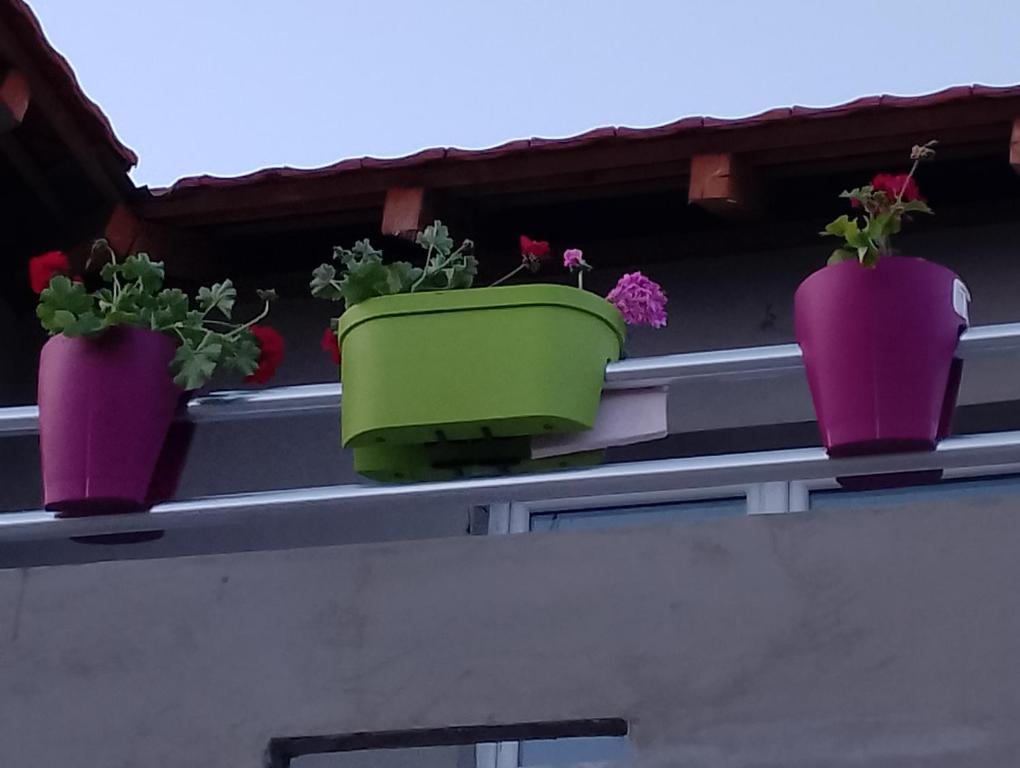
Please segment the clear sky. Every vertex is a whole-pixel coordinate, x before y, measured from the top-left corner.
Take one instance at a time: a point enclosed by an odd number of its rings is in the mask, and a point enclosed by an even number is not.
[[[103,107],[121,139],[141,155],[134,177],[138,183],[161,187],[182,176],[204,173],[234,175],[274,164],[313,167],[356,156],[394,157],[432,146],[482,147],[528,136],[559,137],[606,125],[650,126],[689,115],[740,116],[777,106],[825,106],[876,93],[921,94],[956,84],[1020,84],[1020,0],[901,0],[841,2],[830,0],[432,0],[29,0],[54,46],[70,60],[86,92]]]

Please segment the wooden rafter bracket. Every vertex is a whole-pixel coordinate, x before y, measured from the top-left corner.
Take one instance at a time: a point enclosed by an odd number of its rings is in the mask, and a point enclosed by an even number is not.
[[[1016,172],[1020,173],[1020,117],[1013,120],[1009,150],[1009,160],[1012,167]]]
[[[750,217],[759,210],[759,185],[753,171],[742,157],[736,154],[695,154],[690,160],[689,203],[695,204],[716,215],[724,217]]]
[[[410,239],[419,231],[430,223],[429,218],[432,214],[433,196],[425,189],[421,187],[391,188],[386,192],[381,225],[382,234]]]
[[[212,275],[216,265],[214,250],[209,242],[200,236],[182,232],[173,227],[145,220],[129,207],[122,203],[114,206],[100,236],[105,238],[119,259],[131,253],[147,252],[153,260],[166,262],[167,272],[192,276]],[[89,256],[92,240],[81,244],[74,250],[83,264]],[[100,269],[103,264],[91,263],[87,270],[92,271]]]
[[[444,191],[421,187],[393,187],[387,189],[383,209],[381,231],[382,235],[399,237],[414,242],[417,233],[422,231],[436,220],[440,220],[460,236],[472,228],[472,206],[465,200],[454,196]]]
[[[436,194],[422,187],[389,188],[386,193],[382,217],[381,231],[383,235],[396,236],[413,240],[416,234],[429,225],[438,215],[438,207],[436,203]]]
[[[0,77],[0,135],[12,130],[21,124],[27,111],[31,98],[31,94],[28,82],[22,73],[14,69],[10,69]]]

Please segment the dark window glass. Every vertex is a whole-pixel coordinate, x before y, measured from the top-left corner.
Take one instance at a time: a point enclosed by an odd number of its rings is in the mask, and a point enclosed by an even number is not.
[[[702,520],[746,514],[746,498],[738,497],[649,505],[534,513],[530,517],[532,531],[577,530],[626,527],[669,522]]]

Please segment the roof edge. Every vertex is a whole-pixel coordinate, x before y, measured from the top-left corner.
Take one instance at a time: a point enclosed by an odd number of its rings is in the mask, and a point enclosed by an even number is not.
[[[71,65],[49,42],[38,18],[24,0],[7,0],[0,4],[0,13],[10,17],[11,26],[20,42],[25,45],[27,52],[63,103],[73,109],[84,122],[85,131],[103,142],[122,162],[125,172],[137,165],[139,157],[118,138],[109,119],[99,106],[85,94]]]
[[[312,178],[337,175],[368,169],[406,169],[446,160],[467,161],[486,160],[527,152],[562,151],[586,147],[610,140],[635,141],[673,137],[700,132],[739,130],[775,122],[842,118],[871,111],[927,108],[978,99],[1020,99],[1020,85],[992,86],[976,84],[949,87],[936,92],[917,96],[882,95],[861,97],[841,104],[827,107],[796,106],[775,108],[745,117],[729,118],[693,116],[646,128],[620,127],[600,127],[570,137],[520,139],[481,149],[466,149],[450,147],[429,148],[395,158],[368,157],[344,159],[330,165],[313,168],[298,168],[287,166],[270,167],[235,176],[198,175],[181,178],[168,187],[150,188],[149,193],[158,198],[189,190],[240,187],[286,179]]]

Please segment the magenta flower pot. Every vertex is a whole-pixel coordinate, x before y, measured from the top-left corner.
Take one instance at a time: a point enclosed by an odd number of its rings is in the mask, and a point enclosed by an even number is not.
[[[852,261],[826,267],[806,278],[795,294],[795,328],[825,449],[833,457],[908,451],[933,450],[938,440],[950,434],[962,363],[954,358],[960,333],[967,327],[967,290],[952,271],[922,259],[906,257],[884,257],[871,269]]]
[[[184,469],[195,431],[195,424],[187,417],[187,404],[193,394],[193,390],[179,394],[175,415],[163,443],[162,449],[151,479],[145,506],[150,507],[174,499]]]
[[[40,360],[38,389],[40,444],[45,508],[68,516],[148,510],[154,497],[167,494],[166,476],[154,476],[182,391],[173,383],[168,367],[177,349],[174,340],[162,333],[132,327],[115,327],[95,339],[52,337],[43,347]],[[180,475],[174,450],[164,460],[170,475]]]

